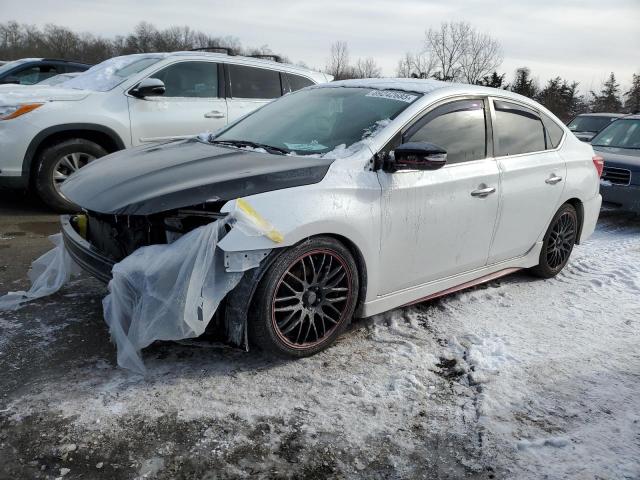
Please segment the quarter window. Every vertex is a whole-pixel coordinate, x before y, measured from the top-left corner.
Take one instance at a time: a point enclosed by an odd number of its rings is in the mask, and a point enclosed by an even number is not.
[[[217,64],[210,62],[181,62],[169,66],[150,77],[160,79],[165,85],[166,90],[163,97],[185,97],[208,98],[218,97],[218,85]]]
[[[279,98],[282,94],[280,79],[280,73],[277,71],[239,65],[228,64],[231,89],[231,96],[237,98],[264,99]]]
[[[546,149],[553,149],[557,147],[560,143],[564,134],[564,130],[554,121],[549,117],[543,113],[541,113],[541,117],[545,128],[546,136]]]
[[[486,142],[486,124],[484,104],[483,100],[460,100],[443,105],[430,112],[407,131],[405,135],[405,142],[427,142],[435,144],[447,150],[447,163],[450,164],[481,159],[485,158],[487,149]]]
[[[494,136],[497,140],[496,151],[496,156],[503,156],[514,155],[545,150],[545,133],[541,119],[535,111],[526,107],[509,102],[494,100],[494,105],[496,117],[494,128]]]
[[[286,92],[293,92],[314,84],[312,81],[307,78],[297,75],[286,73],[282,73]]]

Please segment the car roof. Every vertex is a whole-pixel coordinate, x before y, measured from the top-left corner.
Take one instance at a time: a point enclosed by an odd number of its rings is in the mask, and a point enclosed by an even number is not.
[[[538,107],[542,107],[535,100],[507,90],[475,85],[451,82],[447,82],[430,79],[400,78],[374,78],[370,79],[361,79],[336,81],[324,84],[315,85],[307,88],[355,87],[358,87],[385,90],[397,90],[409,92],[420,93],[426,95],[436,92],[441,93],[500,96],[508,98]]]
[[[289,71],[293,73],[297,73],[311,77],[319,81],[330,81],[332,77],[321,72],[319,72],[303,67],[282,62],[278,62],[262,58],[238,55],[231,55],[224,53],[196,51],[177,51],[179,52],[156,53],[148,55],[159,55],[166,58],[175,57],[186,57],[200,59],[214,59],[223,61],[226,63],[239,63],[258,66],[268,66],[275,69]]]

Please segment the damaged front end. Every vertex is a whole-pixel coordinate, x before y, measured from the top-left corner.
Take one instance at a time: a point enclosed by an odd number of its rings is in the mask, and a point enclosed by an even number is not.
[[[105,317],[118,348],[118,364],[142,373],[144,368],[139,351],[155,340],[173,340],[200,336],[213,319],[213,326],[224,335],[229,342],[247,348],[246,321],[248,310],[247,293],[254,288],[257,269],[270,254],[271,249],[227,253],[218,248],[218,242],[234,227],[252,234],[259,233],[277,241],[282,236],[242,199],[237,199],[232,212],[220,213],[221,202],[213,203],[146,216],[102,214],[88,211],[81,215],[65,216],[61,219],[65,248],[75,263],[99,280],[109,283],[110,294],[103,301]],[[229,296],[231,307],[227,309],[227,297],[237,286],[243,292]],[[247,281],[242,282],[246,270],[255,270]]]
[[[221,213],[220,209],[225,202],[209,202],[203,205],[150,215],[122,215],[106,214],[88,211],[80,215],[61,215],[62,234],[65,246],[73,260],[82,268],[99,280],[106,284],[110,281],[112,267],[138,249],[145,246],[171,243],[183,235],[197,228],[226,217],[228,213]]]

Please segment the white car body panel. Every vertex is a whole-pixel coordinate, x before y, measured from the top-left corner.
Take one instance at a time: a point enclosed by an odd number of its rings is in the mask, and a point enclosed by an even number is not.
[[[379,79],[347,82],[354,86],[424,92],[424,96],[412,104],[374,137],[366,141],[367,146],[352,156],[336,160],[321,183],[245,197],[247,201],[284,235],[284,242],[276,247],[287,247],[314,235],[332,235],[342,237],[358,249],[366,270],[366,294],[356,315],[366,317],[524,268],[532,267],[538,264],[543,238],[552,217],[561,205],[568,201],[576,202],[583,223],[579,241],[585,241],[594,231],[601,203],[598,191],[599,179],[592,160],[593,152],[590,146],[576,139],[554,115],[533,101],[510,92],[475,86],[438,84],[422,81]],[[447,165],[440,170],[428,171],[372,172],[373,154],[379,151],[405,126],[438,104],[466,96],[496,97],[518,102],[547,115],[563,128],[564,138],[555,150]],[[263,236],[250,237],[233,228],[218,246],[227,253],[274,248],[274,243]],[[484,198],[471,197],[470,192],[484,185],[496,187],[496,193]],[[552,185],[544,181],[553,175],[563,180]],[[311,88],[328,88],[342,83],[335,82]],[[229,211],[233,206],[229,202],[222,211]]]

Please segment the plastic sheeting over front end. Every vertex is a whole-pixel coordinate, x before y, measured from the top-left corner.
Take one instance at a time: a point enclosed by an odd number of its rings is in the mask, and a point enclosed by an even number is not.
[[[64,246],[61,234],[56,234],[49,237],[50,241],[56,246],[33,262],[29,271],[28,276],[31,282],[31,287],[28,291],[10,292],[4,296],[0,296],[0,311],[5,310],[14,310],[20,307],[25,302],[50,295],[56,292],[69,280],[72,275],[80,273],[80,269],[71,258]]]

